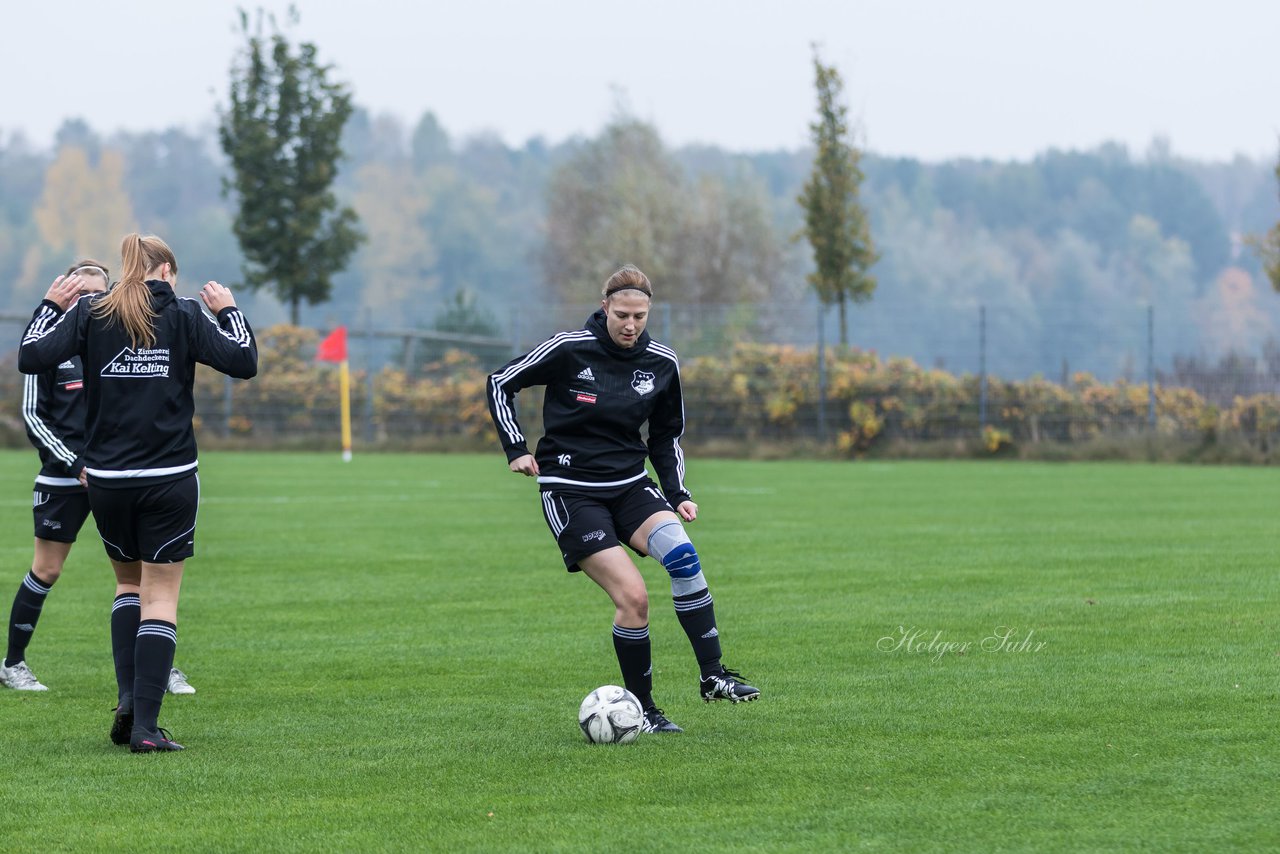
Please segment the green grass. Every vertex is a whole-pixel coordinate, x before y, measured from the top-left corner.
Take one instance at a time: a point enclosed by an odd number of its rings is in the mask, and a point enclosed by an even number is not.
[[[0,797],[4,850],[571,850],[590,851],[754,850],[1258,850],[1280,846],[1274,791],[1280,772],[1277,672],[1280,667],[1280,477],[1269,469],[1012,463],[756,463],[693,461],[690,474],[703,517],[691,528],[716,599],[728,664],[742,669],[764,692],[751,706],[703,705],[695,694],[696,666],[672,611],[664,573],[649,561],[657,700],[687,733],[612,748],[585,745],[575,725],[577,703],[592,687],[619,681],[609,634],[612,607],[587,579],[563,573],[530,482],[507,472],[500,456],[365,456],[208,454],[204,457],[198,551],[184,583],[177,659],[200,693],[166,700],[162,720],[189,749],[180,755],[133,756],[106,741],[114,692],[108,637],[111,576],[94,533],[87,530],[50,598],[28,658],[49,693],[0,692]],[[0,467],[13,497],[0,503],[7,580],[0,587],[3,609],[30,559],[30,453],[3,452]],[[970,647],[964,654],[884,649],[903,629]],[[995,653],[980,644],[1004,625],[1043,647]]]

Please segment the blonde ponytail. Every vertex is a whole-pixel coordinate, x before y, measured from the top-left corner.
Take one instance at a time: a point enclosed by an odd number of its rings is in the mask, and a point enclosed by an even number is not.
[[[154,235],[142,236],[134,232],[124,238],[121,248],[121,278],[106,296],[95,300],[92,309],[94,316],[104,318],[108,326],[118,323],[124,327],[135,349],[140,345],[151,348],[156,342],[154,320],[158,315],[151,306],[151,295],[146,283],[147,273],[168,262],[176,276],[177,270],[176,258],[164,241]]]

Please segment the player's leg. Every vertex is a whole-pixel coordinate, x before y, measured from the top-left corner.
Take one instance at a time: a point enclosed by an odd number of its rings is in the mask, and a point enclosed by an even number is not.
[[[19,585],[12,604],[8,632],[8,646],[5,658],[0,664],[0,684],[20,690],[42,691],[47,689],[34,677],[25,661],[27,647],[32,639],[47,596],[60,576],[67,557],[88,512],[87,498],[83,492],[54,494],[35,491],[33,501],[34,537],[34,554],[31,569]]]
[[[31,672],[25,660],[27,647],[32,639],[47,596],[60,576],[64,562],[72,544],[36,538],[32,567],[19,585],[12,604],[8,629],[8,647],[0,672],[0,684],[19,690],[43,691],[47,689]]]
[[[140,490],[132,488],[102,488],[90,483],[88,498],[97,530],[116,578],[116,584],[110,619],[110,628],[113,663],[117,682],[118,700],[110,733],[111,742],[121,745],[129,744],[134,717],[135,650],[138,627],[141,619],[140,592],[142,568],[133,517]]]
[[[691,644],[700,669],[700,693],[705,701],[724,699],[737,703],[756,699],[761,692],[746,683],[741,674],[725,669],[721,662],[721,648],[713,601],[696,551],[677,515],[669,509],[658,509],[648,515],[629,538],[630,545],[639,552],[653,557],[663,565],[670,577],[673,601],[677,616]]]
[[[623,548],[616,545],[577,560],[578,567],[608,594],[615,607],[613,642],[626,689],[638,697],[645,714],[644,731],[649,732],[682,732],[681,728],[671,722],[657,706],[652,695],[652,662],[651,643],[648,628],[648,595],[642,576]]]
[[[193,476],[146,489],[139,500],[136,524],[141,561],[140,620],[135,648],[134,723],[130,749],[135,752],[169,751],[184,749],[158,727],[158,717],[172,670],[177,638],[177,611],[185,560],[193,555],[199,492],[198,477]]]
[[[112,559],[111,563],[116,579],[115,595],[112,606],[110,624],[113,662],[118,688],[118,700],[110,735],[112,742],[119,745],[129,744],[134,718],[135,647],[141,615],[140,592],[142,561],[123,562]]]
[[[160,564],[143,561],[141,565],[140,618],[135,647],[134,714],[131,748],[136,752],[183,749],[159,732],[158,719],[173,663],[177,637],[177,607],[185,561]]]
[[[652,699],[652,666],[651,645],[648,628],[648,598],[643,578],[618,541],[611,513],[603,500],[590,496],[545,490],[541,493],[544,516],[561,550],[567,569],[574,571],[581,570],[606,592],[615,607],[612,638],[625,688],[636,696],[645,710],[647,731],[679,732],[679,728],[664,718]]]

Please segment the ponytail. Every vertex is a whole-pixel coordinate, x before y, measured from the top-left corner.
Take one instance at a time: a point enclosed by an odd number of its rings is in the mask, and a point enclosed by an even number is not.
[[[144,236],[134,233],[124,237],[121,248],[121,278],[105,297],[95,300],[92,306],[92,315],[105,319],[108,326],[118,323],[126,330],[135,349],[141,344],[146,347],[154,346],[156,339],[154,320],[158,315],[151,306],[151,295],[146,283],[147,274],[168,262],[176,275],[177,265],[172,252],[163,240],[152,235]]]

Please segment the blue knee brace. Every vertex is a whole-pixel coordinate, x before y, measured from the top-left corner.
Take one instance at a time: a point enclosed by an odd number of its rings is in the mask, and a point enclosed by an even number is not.
[[[647,544],[649,554],[659,561],[670,574],[673,596],[687,595],[706,588],[707,584],[702,573],[698,556],[682,525],[675,520],[658,525],[650,534]]]

